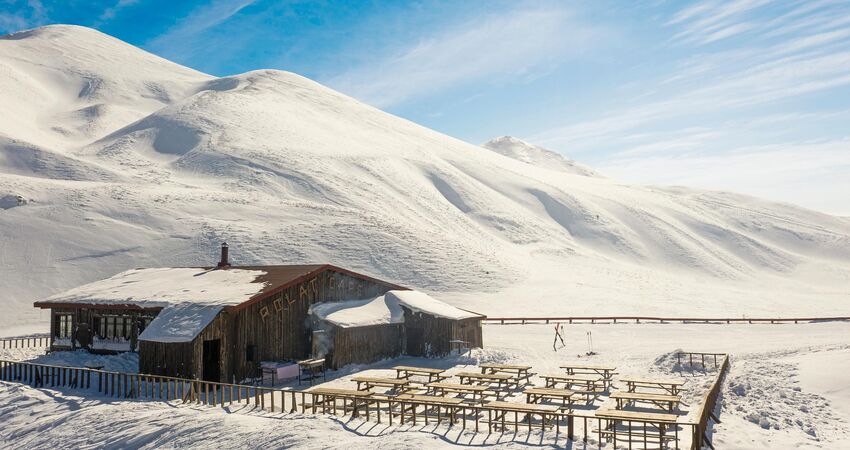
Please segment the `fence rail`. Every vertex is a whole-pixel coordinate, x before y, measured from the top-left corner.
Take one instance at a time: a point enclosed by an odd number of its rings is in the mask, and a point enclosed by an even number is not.
[[[38,334],[40,335],[35,335],[16,337],[0,338],[0,349],[34,348],[43,348],[50,345],[50,336],[47,334]]]
[[[154,375],[108,371],[96,369],[49,365],[16,361],[0,360],[0,380],[22,383],[37,387],[62,387],[74,389],[83,395],[95,393],[112,398],[192,403],[225,408],[235,404],[270,412],[286,414],[342,414],[383,423],[382,417],[391,426],[396,418],[399,425],[433,421],[475,432],[526,428],[530,431],[534,428],[554,430],[556,437],[564,426],[569,440],[575,440],[574,423],[576,419],[583,421],[582,439],[585,443],[596,433],[599,441],[611,439],[612,429],[614,442],[631,442],[634,436],[636,445],[642,440],[646,448],[646,428],[654,426],[653,422],[629,419],[627,430],[619,430],[609,425],[606,419],[575,414],[572,410],[545,413],[537,420],[526,411],[491,407],[484,403],[458,404],[426,402],[403,396],[366,396],[320,393],[186,379]],[[675,438],[658,443],[664,448],[681,448],[679,428],[683,429],[680,437],[691,436],[695,438],[704,434],[704,425],[692,422],[678,422],[673,430]],[[633,436],[631,428],[643,426],[644,433]],[[697,450],[701,441],[692,439],[690,449]],[[590,428],[595,423],[596,431]]]
[[[719,366],[719,372],[711,387],[704,396],[701,405],[698,424],[692,441],[704,443],[714,450],[714,447],[707,433],[709,420],[713,418],[716,422],[720,422],[714,414],[717,404],[717,400],[721,390],[722,383],[729,369],[729,357],[725,354],[717,354],[723,356]],[[689,355],[700,355],[705,356],[710,354],[695,353]],[[705,365],[703,360],[703,367]]]
[[[676,317],[628,316],[571,316],[569,317],[488,317],[482,321],[486,324],[505,325],[521,324],[580,323],[675,323],[721,324],[742,323],[746,324],[765,323],[777,324],[782,323],[804,323],[850,321],[850,316],[844,317],[811,317],[789,318],[698,318]]]

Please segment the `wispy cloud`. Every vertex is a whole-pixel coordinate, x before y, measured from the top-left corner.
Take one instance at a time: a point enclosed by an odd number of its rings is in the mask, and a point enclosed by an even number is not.
[[[245,8],[255,3],[258,0],[215,0],[210,3],[199,7],[192,11],[164,33],[147,42],[146,47],[159,54],[166,57],[180,59],[192,51],[192,47],[202,38],[202,33],[223,23],[237,14]]]
[[[769,0],[736,0],[732,1],[705,1],[686,8],[678,13],[669,21],[667,25],[677,25],[683,29],[673,37],[674,41],[708,43],[727,38],[754,28],[753,24],[741,20],[753,11],[769,3]]]
[[[820,142],[803,142],[743,147],[726,152],[695,155],[684,157],[678,154],[666,154],[609,161],[599,169],[607,175],[643,183],[677,185],[742,192],[778,201],[798,204],[829,213],[850,216],[850,205],[845,196],[850,189],[850,138]]]
[[[454,28],[437,30],[402,48],[391,48],[380,58],[328,79],[326,83],[343,92],[380,107],[392,106],[420,96],[425,96],[476,80],[515,80],[534,76],[535,71],[545,70],[546,65],[561,61],[570,54],[581,52],[588,44],[588,40],[594,33],[590,27],[572,21],[570,13],[561,6],[515,9],[475,19]]]
[[[16,5],[16,2],[7,2],[8,7],[8,11],[0,11],[0,34],[19,31],[25,29],[32,28],[46,24],[49,20],[47,11],[40,0],[29,0]]]
[[[137,4],[140,0],[118,0],[117,2],[103,10],[103,12],[99,15],[95,24],[98,25],[111,20],[115,18],[118,13],[122,10],[130,6]]]

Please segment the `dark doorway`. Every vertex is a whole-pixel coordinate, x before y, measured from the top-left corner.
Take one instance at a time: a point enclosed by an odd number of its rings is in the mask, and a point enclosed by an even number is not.
[[[203,380],[216,382],[220,381],[220,340],[218,339],[205,341],[203,343]]]
[[[410,327],[405,330],[406,332],[407,345],[406,354],[413,356],[425,356],[424,328]]]

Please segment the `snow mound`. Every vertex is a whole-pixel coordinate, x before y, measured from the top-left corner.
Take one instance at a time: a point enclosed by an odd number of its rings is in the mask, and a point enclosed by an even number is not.
[[[415,313],[424,313],[432,316],[454,320],[460,320],[479,317],[482,315],[460,309],[437,300],[425,293],[417,291],[410,291],[394,290],[386,293],[387,298],[395,301],[400,305],[406,307]]]
[[[308,313],[315,316],[319,319],[343,328],[348,328],[387,324],[404,323],[404,314],[397,301],[387,296],[383,295],[370,299],[333,302],[323,302],[312,305]]]
[[[602,177],[598,173],[583,165],[565,157],[558,153],[526,142],[511,136],[501,136],[486,142],[481,146],[487,149],[522,162],[544,168],[561,171],[573,174],[592,177]]]

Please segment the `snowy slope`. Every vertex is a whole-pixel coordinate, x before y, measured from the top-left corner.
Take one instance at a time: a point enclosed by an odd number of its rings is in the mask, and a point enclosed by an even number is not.
[[[137,267],[192,266],[214,263],[219,242],[229,241],[236,264],[329,262],[434,293],[443,301],[491,315],[534,312],[556,314],[702,311],[720,302],[726,315],[775,311],[833,314],[850,312],[850,221],[798,208],[727,193],[629,185],[601,177],[531,164],[468,144],[375,109],[300,76],[268,69],[217,79],[176,65],[97,32],[80,27],[52,26],[0,38],[0,70],[13,76],[0,78],[0,106],[4,118],[16,110],[15,123],[0,123],[0,198],[25,198],[26,204],[4,201],[0,216],[0,289],[11,313],[0,317],[0,325],[45,320],[30,302],[64,289]]]
[[[482,147],[529,164],[554,170],[560,170],[569,173],[587,176],[599,177],[600,175],[591,169],[583,165],[565,157],[555,152],[523,141],[517,138],[510,136],[502,136],[490,140],[482,145]]]

